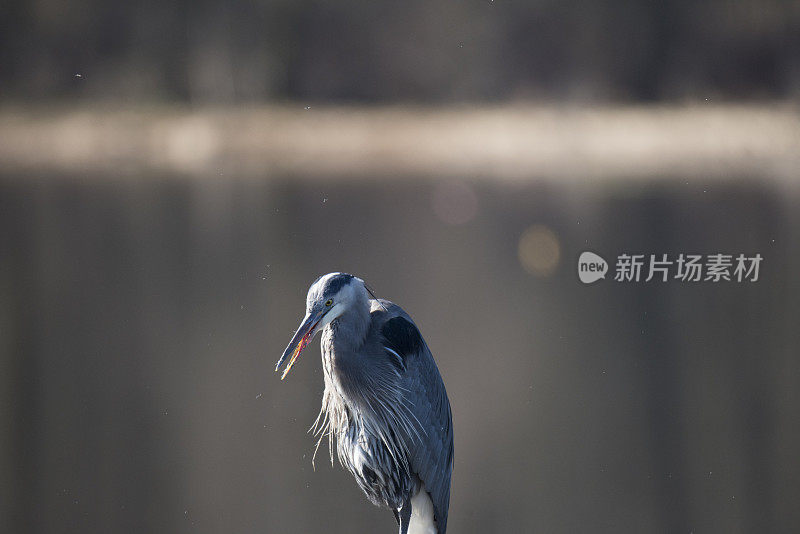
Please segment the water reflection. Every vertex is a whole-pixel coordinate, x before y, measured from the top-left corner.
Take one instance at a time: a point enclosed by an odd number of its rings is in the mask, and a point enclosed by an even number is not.
[[[720,183],[705,193],[681,180],[656,181],[635,191],[613,186],[560,187],[553,183],[440,183],[415,176],[377,184],[298,180],[198,181],[163,176],[107,181],[102,177],[6,176],[0,182],[2,329],[1,415],[7,429],[0,453],[4,475],[1,486],[6,532],[391,532],[392,519],[366,503],[345,472],[310,462],[313,440],[305,432],[318,411],[323,382],[314,346],[283,384],[271,369],[302,314],[304,290],[318,274],[340,269],[360,274],[382,296],[398,301],[416,318],[438,361],[452,401],[456,428],[456,450],[451,525],[453,532],[531,532],[786,531],[798,522],[797,450],[800,442],[793,370],[797,370],[798,235],[797,192],[771,186],[769,181]],[[578,282],[573,261],[583,249],[653,253],[760,252],[764,258],[760,282],[750,285],[616,284],[607,278],[588,287]]]

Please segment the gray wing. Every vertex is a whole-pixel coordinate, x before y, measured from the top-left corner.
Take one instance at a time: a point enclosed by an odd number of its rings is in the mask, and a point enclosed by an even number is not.
[[[387,316],[381,327],[381,332],[387,347],[396,353],[405,389],[404,393],[406,404],[414,415],[419,432],[407,437],[411,471],[424,483],[433,503],[439,533],[444,534],[446,530],[449,505],[451,476],[453,464],[453,430],[451,410],[445,387],[435,362],[418,329],[408,315],[396,305],[387,306]],[[387,305],[392,303],[381,301]]]

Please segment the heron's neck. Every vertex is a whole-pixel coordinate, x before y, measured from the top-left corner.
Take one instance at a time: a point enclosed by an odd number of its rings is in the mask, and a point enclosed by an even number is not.
[[[351,306],[341,315],[334,320],[329,326],[330,330],[331,342],[336,351],[349,350],[355,350],[359,348],[363,345],[367,335],[370,324],[370,311],[368,303],[361,303],[360,302]]]

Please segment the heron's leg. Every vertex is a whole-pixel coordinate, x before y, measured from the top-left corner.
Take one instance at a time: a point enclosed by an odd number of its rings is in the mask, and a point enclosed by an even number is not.
[[[407,534],[410,522],[412,510],[410,499],[406,499],[399,511],[399,534]]]

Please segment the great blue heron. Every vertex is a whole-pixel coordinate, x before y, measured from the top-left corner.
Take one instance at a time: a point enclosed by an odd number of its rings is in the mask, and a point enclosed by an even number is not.
[[[361,279],[346,273],[331,273],[318,278],[308,290],[305,317],[276,366],[276,370],[289,357],[281,379],[286,376],[300,353],[319,331],[323,330],[321,347],[325,386],[320,413],[313,427],[322,436],[328,435],[332,462],[334,439],[340,463],[353,474],[358,484],[372,503],[389,507],[393,511],[401,534],[445,534],[447,524],[453,456],[453,432],[451,410],[444,385],[431,353],[411,318],[398,306],[386,300],[371,298],[372,294]]]

